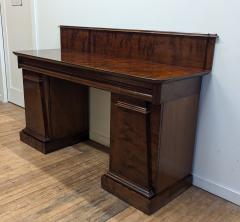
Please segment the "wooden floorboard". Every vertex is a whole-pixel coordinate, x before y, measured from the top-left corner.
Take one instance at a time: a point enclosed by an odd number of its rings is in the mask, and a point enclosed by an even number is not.
[[[89,145],[83,143],[75,145],[47,155],[44,155],[19,141],[19,132],[24,126],[24,112],[22,108],[9,104],[4,104],[0,103],[0,222],[8,221],[13,222],[44,221],[110,221],[114,222],[119,221],[133,222],[146,221],[177,222],[240,222],[240,208],[237,206],[197,188],[193,187],[183,194],[178,198],[151,216],[147,216],[101,189],[100,184],[100,177],[107,171],[108,165],[108,154],[95,149]]]

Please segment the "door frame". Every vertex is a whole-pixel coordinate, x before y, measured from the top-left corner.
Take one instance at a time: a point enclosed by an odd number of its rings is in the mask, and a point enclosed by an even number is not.
[[[14,99],[17,95],[17,99],[19,97],[18,94],[14,96],[12,95],[11,78],[10,74],[12,70],[12,68],[10,64],[10,53],[8,39],[7,15],[6,4],[7,4],[6,0],[0,0],[0,36],[4,36],[0,40],[0,70],[2,70],[2,77],[0,74],[0,80],[2,80],[3,84],[3,95],[4,96],[0,97],[0,101],[7,102],[9,101],[19,105],[20,106],[24,107],[24,99],[20,99],[17,103]],[[32,17],[31,16],[32,22],[32,36],[33,44],[32,49],[38,49],[38,42],[37,21],[37,0],[31,0],[30,4]],[[19,93],[23,93],[22,91]]]
[[[4,102],[8,102],[8,95],[7,78],[7,72],[6,53],[6,45],[4,40],[5,38],[4,30],[5,24],[5,17],[4,19],[5,12],[4,8],[5,9],[3,0],[0,0],[0,73],[1,71],[0,77],[2,84],[2,88],[3,92],[0,92],[0,101]]]

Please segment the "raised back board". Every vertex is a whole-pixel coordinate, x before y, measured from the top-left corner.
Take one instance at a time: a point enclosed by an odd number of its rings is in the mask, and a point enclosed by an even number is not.
[[[212,66],[215,43],[217,35],[205,34],[181,33],[168,32],[150,31],[114,29],[81,27],[61,26],[61,50],[69,50],[89,53],[93,53],[116,57],[147,60],[154,62],[178,66],[200,68],[207,70],[211,70]]]

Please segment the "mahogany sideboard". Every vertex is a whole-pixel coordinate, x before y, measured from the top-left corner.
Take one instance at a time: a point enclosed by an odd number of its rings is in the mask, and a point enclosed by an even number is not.
[[[192,185],[192,165],[198,110],[199,97],[201,88],[202,76],[209,74],[212,68],[214,53],[215,43],[218,36],[209,34],[194,34],[152,31],[110,29],[81,27],[61,26],[61,49],[14,52],[18,57],[19,68],[23,68],[23,77],[25,101],[26,128],[21,131],[20,138],[24,142],[44,153],[48,153],[61,148],[89,139],[89,87],[93,87],[106,90],[111,92],[111,127],[110,160],[108,173],[102,176],[102,187],[106,190],[144,212],[150,215]]]

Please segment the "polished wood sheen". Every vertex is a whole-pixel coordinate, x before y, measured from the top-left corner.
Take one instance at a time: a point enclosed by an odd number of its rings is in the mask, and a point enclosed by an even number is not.
[[[104,55],[112,57],[117,57],[124,58],[129,60],[133,59],[156,62],[162,64],[174,65],[184,67],[193,67],[207,70],[211,69],[215,44],[216,35],[210,35],[198,34],[165,32],[153,31],[131,30],[112,29],[94,28],[73,27],[61,26],[61,49],[100,55]]]
[[[59,148],[69,145],[88,139],[89,128],[88,117],[89,114],[88,109],[89,105],[88,94],[88,87],[79,87],[77,85],[70,82],[66,82],[60,79],[47,78],[34,72],[23,70],[23,75],[25,94],[26,122],[26,127],[20,134],[22,140],[27,142],[30,134],[37,140],[29,140],[30,145],[35,147],[44,153],[47,153]],[[44,141],[44,143],[38,142],[40,141]]]
[[[61,26],[61,49],[17,52],[19,67],[23,69],[24,86],[26,109],[26,127],[21,133],[21,140],[44,153],[50,152],[88,139],[88,112],[89,102],[88,87],[94,87],[112,92],[111,105],[111,139],[109,171],[102,178],[102,187],[108,191],[146,213],[150,215],[192,185],[192,163],[199,98],[201,88],[202,76],[209,74],[212,67],[215,43],[218,35],[213,35],[144,31]]]

